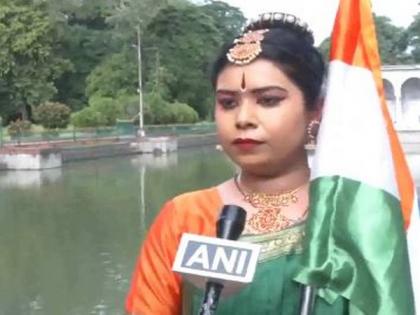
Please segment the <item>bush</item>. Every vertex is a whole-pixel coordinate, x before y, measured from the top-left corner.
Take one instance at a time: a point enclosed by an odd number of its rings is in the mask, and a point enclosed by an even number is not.
[[[35,108],[34,113],[34,118],[36,122],[40,123],[43,127],[48,129],[65,128],[69,123],[70,119],[71,111],[69,107],[61,103],[55,102],[47,102],[42,104]]]
[[[10,123],[7,130],[9,135],[13,137],[15,136],[22,135],[26,132],[28,132],[31,128],[31,122],[27,120],[23,120],[19,119],[18,120],[10,122]]]
[[[145,106],[148,110],[145,114],[144,118],[146,123],[157,124],[165,124],[170,118],[170,114],[168,111],[169,103],[165,100],[163,98],[160,94],[156,93],[145,94],[144,100]]]
[[[139,115],[138,117],[139,109],[139,95],[133,94],[120,94],[115,100],[120,112],[117,118],[118,119],[126,120],[130,120],[134,124],[138,125]],[[143,114],[144,122],[147,124],[153,123],[153,119],[151,111],[148,100],[150,95],[145,93],[143,101]]]
[[[122,114],[122,109],[118,106],[116,101],[113,98],[96,96],[92,96],[89,100],[89,107],[95,111],[101,113],[104,118],[104,125],[111,126],[115,125],[116,121]]]
[[[198,122],[199,118],[198,114],[192,107],[187,104],[178,102],[169,105],[170,110],[171,114],[173,120],[172,123],[194,123]]]
[[[81,127],[79,128],[88,127],[95,127],[102,126],[106,124],[106,119],[103,115],[103,114],[95,110],[95,109],[91,107],[87,107],[82,110],[78,112],[72,114],[71,119],[72,124],[76,127]]]
[[[187,104],[179,102],[171,103],[167,102],[160,94],[154,93],[146,94],[145,99],[145,110],[144,115],[146,123],[159,124],[186,123],[196,123],[199,119],[198,113],[190,106]]]
[[[123,119],[134,120],[138,116],[139,108],[139,96],[134,94],[122,94],[117,97],[116,102],[120,110],[120,115],[117,119]]]

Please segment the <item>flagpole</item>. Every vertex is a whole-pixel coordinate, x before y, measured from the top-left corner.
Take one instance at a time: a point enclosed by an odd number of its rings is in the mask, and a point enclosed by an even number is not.
[[[299,315],[310,315],[313,313],[315,301],[315,296],[316,298],[315,291],[316,291],[314,287],[310,286],[303,285],[301,291],[301,298]]]

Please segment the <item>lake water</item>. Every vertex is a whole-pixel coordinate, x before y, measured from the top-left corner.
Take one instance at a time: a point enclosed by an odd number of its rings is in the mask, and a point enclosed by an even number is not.
[[[163,157],[132,156],[71,163],[60,169],[20,172],[0,172],[0,315],[54,315],[123,314],[124,297],[127,290],[138,249],[146,229],[165,200],[179,193],[212,185],[233,175],[233,167],[221,153],[211,148],[183,151]]]
[[[210,186],[234,175],[234,168],[222,153],[210,147],[191,150],[184,150],[171,155],[153,158],[149,156],[131,156],[70,163],[59,169],[39,171],[0,172],[0,315],[116,315],[123,314],[124,298],[127,291],[138,249],[146,230],[165,200],[182,192]],[[420,171],[420,159],[417,166]]]

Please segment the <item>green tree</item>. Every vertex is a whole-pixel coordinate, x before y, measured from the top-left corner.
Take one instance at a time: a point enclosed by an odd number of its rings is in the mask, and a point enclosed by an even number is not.
[[[138,92],[138,69],[137,46],[143,44],[136,41],[138,35],[142,38],[143,29],[160,9],[170,3],[182,4],[188,2],[183,0],[171,1],[162,0],[152,1],[128,1],[120,1],[111,5],[106,21],[112,28],[112,37],[117,40],[121,47],[119,52],[107,56],[90,74],[87,78],[86,96],[90,98],[102,97],[113,98],[117,104],[121,104],[123,118],[132,117],[138,113],[138,95],[137,98],[137,104],[133,107],[133,95]],[[154,69],[150,84],[146,84],[151,90],[155,89],[159,89],[160,81],[164,82],[165,70],[156,64],[156,58],[150,57],[150,61],[156,68]],[[146,49],[142,49],[143,53],[143,60],[147,60],[148,54],[144,55]],[[136,112],[132,113],[135,108]],[[156,56],[155,52],[152,56]],[[129,103],[126,99],[130,99]]]
[[[53,102],[46,102],[36,107],[34,112],[34,116],[35,120],[39,123],[45,128],[50,129],[63,128],[67,127],[67,126],[70,121],[70,117],[71,111],[69,107],[64,104]]]
[[[196,123],[199,119],[198,114],[192,107],[187,104],[182,103],[178,102],[171,103],[164,100],[160,94],[154,93],[147,93],[145,96],[147,107],[148,119],[148,123],[157,124],[187,123]]]
[[[131,94],[136,93],[137,85],[137,70],[134,52],[135,51],[126,50],[109,56],[91,72],[86,81],[87,83],[86,93],[87,97],[97,96],[101,96],[115,98],[120,94]]]
[[[409,45],[409,53],[411,57],[411,61],[415,63],[420,63],[420,14],[419,12],[416,16],[415,14],[414,20],[410,25],[406,31],[406,34]]]
[[[380,55],[382,64],[404,64],[410,62],[409,56],[406,51],[408,46],[408,37],[403,28],[393,25],[388,17],[382,16],[374,16],[377,37]],[[331,38],[326,38],[318,47],[325,60],[329,61],[329,55],[331,42]]]
[[[100,113],[104,118],[104,125],[111,126],[115,125],[117,119],[121,116],[122,112],[122,108],[118,105],[115,99],[107,97],[99,96],[94,96],[89,99],[89,108],[91,108],[95,111]]]
[[[74,109],[80,109],[87,103],[86,88],[86,79],[92,71],[96,67],[106,58],[110,55],[120,51],[121,45],[113,34],[113,27],[106,21],[116,0],[92,1],[68,0],[48,0],[48,12],[50,19],[54,25],[55,30],[58,41],[58,48],[60,55],[72,62],[73,68],[62,75],[57,81],[58,92],[56,99],[69,105]]]
[[[190,104],[199,114],[201,118],[207,117],[211,96],[211,88],[208,75],[209,67],[222,41],[222,36],[216,27],[214,19],[205,13],[203,9],[197,6],[175,7],[170,6],[160,11],[149,25],[147,29],[148,32],[147,45],[154,45],[160,52],[160,62],[170,75],[166,77],[166,83],[169,93],[169,101],[172,102],[176,100],[180,102]]]
[[[408,43],[406,35],[403,28],[393,25],[388,17],[382,16],[375,16],[375,23],[378,42],[381,59],[382,64],[395,64],[406,63],[407,59],[407,55],[405,52],[407,48]]]
[[[38,6],[17,6],[13,4],[1,3],[0,8],[0,110],[2,115],[7,117],[16,112],[21,112],[25,117],[30,107],[51,99],[57,90],[54,82],[62,73],[70,67],[70,63],[65,59],[59,56],[55,50],[53,31],[48,19]]]
[[[119,119],[135,121],[138,117],[139,107],[139,94],[120,94],[115,101],[120,110],[120,114],[117,118]],[[150,117],[145,116],[150,115],[148,106],[145,103],[144,113],[145,117],[145,120],[148,124],[151,120]]]
[[[321,43],[318,48],[323,57],[325,62],[328,62],[329,60],[330,49],[331,43],[331,38],[325,38]]]
[[[84,108],[80,111],[76,112],[71,115],[71,122],[73,126],[81,128],[88,127],[95,127],[104,126],[106,123],[106,118],[99,112],[93,108],[88,106]]]
[[[246,22],[246,18],[244,16],[242,12],[239,8],[233,7],[226,3],[221,1],[214,1],[212,0],[205,4],[202,8],[206,14],[212,17],[215,21],[215,25],[221,34],[223,42],[230,42],[236,37],[240,34]]]
[[[121,43],[132,44],[136,44],[136,32],[139,27],[142,35],[143,36],[148,24],[152,21],[160,10],[170,5],[178,7],[181,6],[187,6],[192,5],[186,0],[121,0],[119,1],[113,1],[114,3],[109,6],[110,10],[107,18],[107,22],[114,27],[114,36],[120,39]]]

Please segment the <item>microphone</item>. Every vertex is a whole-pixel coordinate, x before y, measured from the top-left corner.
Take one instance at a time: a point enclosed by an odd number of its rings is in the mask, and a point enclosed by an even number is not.
[[[302,285],[301,291],[301,295],[300,308],[299,315],[311,315],[313,312],[315,303],[316,293],[315,288],[311,286]]]
[[[233,240],[237,240],[244,229],[246,217],[246,211],[241,207],[233,205],[225,205],[217,222],[216,227],[216,234],[218,238]],[[207,281],[204,295],[200,308],[199,315],[212,315],[216,313],[216,311],[221,293],[224,286],[220,281],[209,280]]]
[[[219,218],[216,223],[216,232],[217,238],[187,233],[182,234],[173,265],[172,270],[183,275],[184,280],[192,284],[198,288],[205,288],[205,293],[203,299],[201,314],[214,314],[220,296],[228,296],[236,292],[246,285],[252,282],[258,261],[261,245],[241,241],[237,241],[243,230],[245,223],[246,213],[244,209],[234,205],[225,205],[222,209]]]

